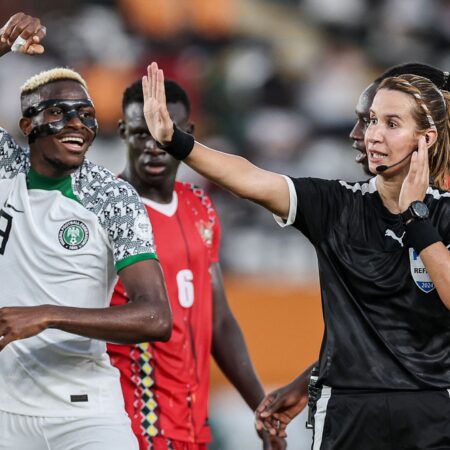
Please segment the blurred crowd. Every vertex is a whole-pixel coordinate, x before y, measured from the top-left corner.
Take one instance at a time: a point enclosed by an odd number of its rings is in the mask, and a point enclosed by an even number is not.
[[[87,81],[97,109],[101,132],[93,147],[91,158],[118,173],[124,167],[124,150],[116,132],[116,125],[121,113],[121,97],[124,87],[142,75],[148,62],[156,60],[169,76],[184,86],[192,99],[197,139],[216,148],[245,156],[260,166],[289,175],[329,178],[362,179],[367,178],[356,164],[348,136],[354,122],[354,107],[360,93],[371,80],[389,66],[409,61],[426,62],[448,70],[450,64],[450,2],[443,0],[263,0],[79,0],[75,2],[67,0],[1,0],[0,17],[2,24],[13,13],[20,10],[39,16],[48,29],[45,56],[33,58],[7,55],[0,65],[1,124],[18,137],[19,87],[30,75],[54,66],[68,66],[80,71]],[[223,225],[222,262],[225,270],[248,274],[298,274],[301,278],[310,277],[315,266],[313,249],[293,231],[278,229],[269,214],[210,185],[184,167],[179,177],[204,186],[215,200]]]

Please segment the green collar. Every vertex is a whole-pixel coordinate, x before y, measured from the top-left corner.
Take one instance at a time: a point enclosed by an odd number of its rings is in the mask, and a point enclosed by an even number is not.
[[[34,170],[31,167],[27,175],[27,187],[29,190],[33,189],[46,190],[51,191],[56,190],[61,192],[63,196],[74,200],[78,202],[79,201],[73,192],[72,185],[72,180],[70,175],[62,177],[56,178],[44,176],[38,173]]]

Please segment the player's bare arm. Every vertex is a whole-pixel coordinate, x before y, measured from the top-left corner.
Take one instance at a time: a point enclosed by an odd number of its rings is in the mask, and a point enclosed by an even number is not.
[[[155,260],[146,260],[131,265],[123,269],[119,274],[130,299],[127,305],[98,309],[66,307],[51,305],[42,305],[30,307],[6,307],[0,309],[0,336],[4,336],[0,342],[0,351],[12,341],[23,339],[33,336],[48,328],[55,328],[68,332],[91,338],[118,343],[135,343],[147,341],[168,341],[171,331],[171,314],[166,292],[164,279],[159,263]]]
[[[253,367],[242,332],[229,306],[226,296],[223,283],[222,275],[219,263],[213,263],[210,269],[212,278],[213,294],[213,330],[212,353],[214,358],[222,371],[237,389],[251,409],[254,411],[264,396],[264,391]]]
[[[289,211],[289,192],[287,183],[281,175],[261,169],[242,157],[228,154],[211,149],[199,143],[195,142],[193,149],[187,158],[182,160],[199,173],[238,196],[252,201],[261,205],[282,218],[287,218]],[[158,67],[156,63],[152,63],[148,68],[147,74],[143,79],[144,103],[144,113],[146,121],[152,135],[159,143],[164,145],[171,141],[173,133],[173,123],[167,110],[164,88],[164,74]]]
[[[423,135],[419,140],[418,151],[413,154],[410,167],[409,172],[403,183],[399,199],[399,209],[402,213],[407,209],[412,202],[418,200],[423,201],[427,189],[429,185],[429,175],[428,152],[427,143]],[[442,242],[436,242],[421,251],[420,256],[439,294],[440,298],[449,310],[450,308],[450,252]]]
[[[212,354],[219,367],[229,380],[233,384],[250,408],[254,411],[264,396],[264,390],[257,376],[249,355],[243,334],[229,306],[225,292],[220,264],[215,262],[210,268],[212,280],[213,296],[213,329]],[[284,439],[271,437],[265,430],[258,430],[259,435],[263,442],[264,450],[282,450],[287,447]]]
[[[0,30],[0,56],[2,56],[10,51],[14,43],[18,40],[24,44],[18,46],[18,52],[29,55],[42,54],[44,51],[44,47],[41,43],[46,33],[46,28],[41,24],[40,19],[30,16],[22,12],[18,12],[12,16]]]

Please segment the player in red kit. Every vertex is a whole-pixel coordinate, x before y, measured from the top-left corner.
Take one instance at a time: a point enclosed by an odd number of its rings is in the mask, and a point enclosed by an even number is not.
[[[179,162],[158,147],[149,132],[144,118],[142,86],[139,80],[126,89],[123,99],[124,118],[119,123],[120,134],[128,149],[127,167],[121,176],[134,186],[142,198],[152,223],[156,246],[166,282],[173,315],[173,330],[171,340],[164,345],[149,343],[134,345],[108,345],[112,362],[120,371],[126,407],[142,450],[205,450],[212,437],[208,421],[209,375],[209,361],[211,353],[221,369],[237,389],[253,411],[263,398],[264,393],[250,360],[242,333],[227,303],[219,264],[220,222],[209,197],[200,189],[192,185],[175,181]],[[185,91],[173,81],[165,81],[167,105],[175,124],[189,133],[193,133],[193,124],[189,121],[190,103]],[[265,450],[285,449],[284,439],[270,437],[267,432],[260,432]],[[120,305],[129,301],[120,282],[115,289],[111,304]]]

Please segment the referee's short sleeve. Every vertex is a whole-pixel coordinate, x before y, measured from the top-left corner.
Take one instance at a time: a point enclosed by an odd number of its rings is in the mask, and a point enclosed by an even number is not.
[[[337,221],[339,215],[342,210],[344,199],[342,186],[336,180],[325,180],[313,178],[292,178],[291,180],[296,192],[296,206],[295,219],[292,225],[299,230],[314,244],[318,243],[327,235],[329,230]]]
[[[293,224],[295,220],[297,211],[297,194],[292,179],[288,177],[283,175],[283,177],[286,181],[288,185],[290,205],[287,219],[285,220],[278,216],[274,214],[273,217],[280,227],[285,227]]]

